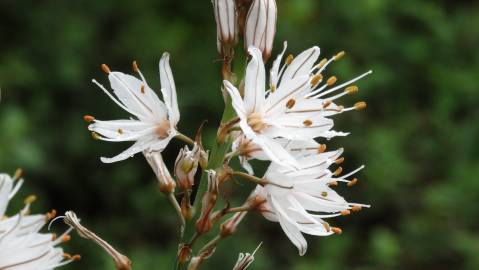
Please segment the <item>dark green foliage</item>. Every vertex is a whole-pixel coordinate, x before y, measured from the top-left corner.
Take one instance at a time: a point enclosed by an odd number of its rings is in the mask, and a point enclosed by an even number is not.
[[[478,76],[479,72],[479,3],[472,1],[355,1],[279,0],[279,24],[274,51],[280,50],[283,39],[289,41],[289,52],[296,53],[317,43],[326,57],[345,49],[348,56],[329,70],[341,80],[346,80],[372,68],[374,74],[359,83],[360,94],[342,99],[346,106],[363,99],[368,103],[368,110],[336,116],[337,129],[353,132],[349,137],[332,139],[328,144],[329,148],[345,146],[346,169],[350,170],[364,163],[367,167],[359,175],[360,183],[352,188],[338,187],[350,201],[371,203],[373,208],[330,222],[343,228],[343,235],[324,238],[309,237],[309,251],[302,259],[277,224],[267,222],[257,214],[249,215],[236,236],[221,243],[216,254],[203,269],[231,269],[239,252],[252,251],[260,241],[265,241],[251,269],[478,269],[479,231],[479,146]],[[2,91],[0,110],[0,171],[12,172],[22,166],[27,181],[10,210],[18,209],[25,195],[36,193],[39,199],[32,208],[36,212],[55,208],[60,212],[74,209],[86,225],[111,242],[134,261],[134,269],[170,269],[176,249],[176,217],[164,197],[156,188],[153,174],[141,156],[111,165],[101,164],[99,156],[113,156],[128,145],[93,141],[82,119],[83,114],[91,114],[103,120],[128,116],[90,82],[93,77],[106,84],[106,77],[98,67],[106,62],[112,69],[129,72],[132,60],[138,60],[140,67],[152,86],[159,91],[158,61],[164,50],[171,52],[182,117],[179,128],[191,137],[203,119],[209,119],[205,139],[211,139],[222,108],[218,58],[215,45],[215,27],[210,1],[185,0],[93,1],[27,1],[1,0],[0,5],[0,84]],[[75,237],[65,248],[68,252],[81,254],[84,259],[63,269],[112,269],[111,260],[93,244]],[[173,162],[180,144],[174,143],[166,151],[167,162]],[[248,193],[245,185],[243,194],[235,194],[233,201],[239,202]],[[62,230],[64,226],[57,223],[53,230]]]

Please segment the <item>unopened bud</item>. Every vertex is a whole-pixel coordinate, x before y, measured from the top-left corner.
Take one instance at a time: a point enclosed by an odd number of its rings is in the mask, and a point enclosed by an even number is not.
[[[156,176],[159,183],[159,187],[161,192],[168,194],[173,192],[176,186],[175,182],[171,176],[169,171],[164,162],[162,157],[161,152],[149,152],[145,151],[143,154],[153,170]]]
[[[219,43],[218,46],[219,52],[222,53],[222,47],[229,45],[234,45],[237,41],[237,15],[235,1],[233,0],[214,0],[213,3],[214,13],[217,26],[217,39]]]
[[[275,0],[254,0],[249,10],[246,21],[244,37],[245,41],[245,49],[248,49],[251,45],[261,50],[263,55],[263,60],[265,61],[270,57],[276,30],[277,8]]]
[[[192,250],[190,246],[185,244],[180,244],[178,251],[178,265],[182,265],[187,262],[190,258],[191,256]]]
[[[240,212],[236,213],[230,218],[220,225],[220,234],[223,238],[224,237],[232,235],[236,232],[237,228],[237,227],[247,213],[246,211],[242,211],[244,212]]]
[[[185,219],[186,220],[191,220],[194,214],[194,209],[191,204],[189,199],[190,195],[186,196],[187,195],[183,196],[181,203],[181,211],[182,215]]]

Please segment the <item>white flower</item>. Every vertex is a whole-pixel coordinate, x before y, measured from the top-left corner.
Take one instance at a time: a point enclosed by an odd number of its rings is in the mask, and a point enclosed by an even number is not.
[[[252,196],[257,200],[263,198],[265,202],[258,208],[268,220],[279,223],[286,235],[298,249],[300,255],[304,255],[307,248],[307,243],[302,233],[319,236],[325,236],[342,232],[339,228],[331,227],[323,219],[349,214],[351,210],[355,211],[368,206],[348,202],[330,187],[340,182],[347,182],[349,186],[355,183],[358,179],[348,180],[347,178],[363,168],[363,166],[344,176],[338,177],[342,170],[341,168],[332,173],[328,168],[332,163],[341,163],[343,159],[339,158],[343,150],[340,150],[302,156],[298,160],[301,170],[295,171],[272,163],[265,174],[264,178],[272,182],[291,187],[291,189],[279,187],[275,185],[257,186]]]
[[[253,143],[251,139],[249,139],[244,136],[239,136],[232,144],[232,151],[238,153],[241,166],[250,174],[254,174],[253,169],[249,162],[249,160],[255,159],[260,160],[269,160],[269,158],[264,152],[261,147]],[[324,152],[326,149],[326,145],[320,144],[313,139],[305,141],[290,140],[283,138],[276,138],[275,142],[279,143],[282,147],[296,159],[302,156],[306,156]]]
[[[250,8],[246,18],[244,38],[245,42],[245,47],[246,49],[252,46],[256,47],[262,52],[263,58],[265,61],[270,57],[276,30],[277,12],[277,8],[275,0],[254,0]]]
[[[217,39],[221,45],[232,45],[236,43],[237,37],[237,28],[238,30],[237,22],[237,18],[236,5],[234,0],[212,0],[213,5],[215,18],[217,26]]]
[[[176,126],[180,118],[178,107],[176,89],[173,77],[169,63],[169,53],[164,53],[159,63],[160,77],[162,87],[161,91],[164,99],[164,103],[160,100],[154,91],[150,87],[134,62],[134,70],[139,73],[141,80],[133,76],[118,72],[111,72],[106,65],[102,65],[103,70],[108,73],[108,77],[112,88],[116,98],[100,84],[95,80],[92,81],[101,88],[115,103],[134,117],[130,119],[105,121],[98,120],[86,115],[85,120],[95,122],[87,127],[92,133],[94,137],[101,140],[115,142],[132,141],[136,142],[131,147],[113,158],[101,158],[102,162],[109,163],[120,161],[129,158],[135,154],[145,150],[150,151],[162,151],[167,145],[172,138],[178,134]]]
[[[63,252],[61,248],[57,247],[60,243],[69,239],[67,232],[58,238],[52,234],[44,234],[39,232],[40,230],[52,216],[54,214],[40,215],[31,215],[27,214],[34,197],[27,198],[25,207],[17,214],[11,217],[5,216],[5,212],[10,201],[22,185],[23,181],[21,178],[15,185],[14,180],[8,174],[0,174],[0,269],[11,270],[49,270],[66,264],[74,260],[78,259],[78,256],[71,256]]]
[[[244,85],[244,98],[242,98],[239,90],[225,79],[224,84],[232,99],[232,104],[240,120],[240,126],[245,136],[261,148],[271,161],[287,166],[297,168],[298,164],[294,157],[273,139],[280,137],[292,140],[306,141],[318,137],[330,137],[347,134],[332,131],[333,121],[327,117],[350,110],[365,108],[365,102],[358,102],[352,107],[346,108],[337,105],[332,102],[345,94],[357,92],[359,88],[350,84],[371,73],[370,71],[358,77],[332,88],[337,80],[333,75],[325,84],[321,84],[323,75],[321,74],[331,62],[339,59],[345,53],[341,53],[328,60],[323,60],[318,64],[316,64],[320,51],[318,47],[314,47],[303,52],[295,58],[289,56],[282,68],[280,64],[286,47],[286,43],[283,51],[274,62],[270,74],[270,90],[265,90],[266,79],[264,65],[261,59],[261,53],[256,47],[250,47],[249,52],[252,58],[247,67]],[[331,96],[330,93],[343,89],[341,93]]]

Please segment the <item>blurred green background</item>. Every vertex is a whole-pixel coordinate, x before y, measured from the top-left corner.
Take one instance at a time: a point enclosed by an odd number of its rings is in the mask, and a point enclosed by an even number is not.
[[[388,1],[372,0],[356,1],[278,0],[279,21],[274,54],[281,49],[282,41],[289,40],[289,52],[296,54],[312,45],[320,45],[323,55],[330,56],[340,50],[346,50],[348,56],[329,70],[343,81],[370,69],[375,73],[359,83],[360,94],[342,100],[346,106],[363,99],[369,104],[367,110],[340,115],[335,118],[337,129],[352,132],[349,137],[332,139],[328,144],[329,148],[345,146],[346,167],[349,171],[362,164],[367,166],[359,175],[360,183],[353,188],[338,188],[349,201],[371,203],[373,208],[330,222],[343,228],[343,235],[324,238],[308,237],[309,248],[305,257],[300,257],[277,223],[266,222],[259,214],[248,215],[237,235],[221,243],[215,255],[203,269],[231,269],[239,252],[252,251],[260,241],[264,242],[251,269],[479,269],[479,179],[479,148],[476,143],[479,136],[479,92],[477,80],[479,72],[479,3],[475,1]],[[66,1],[30,1],[0,0],[0,84],[2,91],[0,110],[0,170],[12,173],[18,167],[24,168],[27,182],[10,209],[11,213],[20,208],[22,199],[30,193],[38,194],[39,199],[33,207],[34,213],[54,208],[61,212],[72,209],[83,219],[83,223],[111,242],[134,261],[134,269],[169,269],[176,246],[175,215],[162,194],[157,190],[153,174],[140,155],[116,164],[101,164],[99,156],[114,156],[129,145],[93,141],[82,119],[84,114],[91,114],[101,119],[116,119],[128,116],[89,81],[94,77],[106,84],[106,77],[98,67],[105,62],[113,69],[130,73],[132,60],[136,59],[150,84],[159,90],[158,61],[163,51],[171,52],[182,117],[179,129],[192,136],[202,119],[209,119],[207,138],[213,135],[222,110],[218,57],[215,42],[216,33],[210,0]],[[114,269],[110,259],[93,244],[76,237],[64,246],[67,252],[81,254],[83,259],[61,269]],[[174,143],[166,150],[166,159],[171,165],[181,144]],[[242,186],[243,194],[234,194],[237,201],[246,195],[249,186]],[[65,227],[58,222],[53,229],[60,232]]]

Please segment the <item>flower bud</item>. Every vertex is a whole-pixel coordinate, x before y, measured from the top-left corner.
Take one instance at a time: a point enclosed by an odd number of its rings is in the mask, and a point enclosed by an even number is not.
[[[193,149],[190,151],[187,145],[182,149],[180,151],[175,162],[175,174],[180,188],[186,191],[191,190],[194,183],[194,177],[198,168],[198,164],[200,157],[201,150],[198,144],[195,143]]]
[[[244,35],[245,43],[245,49],[246,51],[251,45],[261,50],[263,55],[263,60],[265,61],[270,57],[276,30],[277,8],[275,0],[254,0],[249,10],[246,20]]]
[[[213,3],[214,13],[217,26],[217,31],[218,49],[221,54],[223,46],[234,45],[237,41],[237,15],[235,1],[233,0],[214,0]]]
[[[166,194],[172,193],[177,185],[171,176],[164,162],[160,152],[150,152],[144,151],[144,155],[149,164],[153,170],[156,176],[159,183],[160,191]]]
[[[236,213],[230,218],[224,222],[220,225],[220,235],[223,237],[229,236],[235,233],[237,229],[237,227],[247,213],[247,211],[242,211],[244,212],[240,212]]]
[[[208,186],[207,190],[203,196],[202,201],[201,212],[200,216],[196,222],[196,229],[198,234],[202,234],[206,233],[211,230],[212,226],[212,213],[216,203],[218,196],[219,191],[218,182],[218,178],[215,171],[211,170],[208,173]]]
[[[178,260],[178,264],[181,265],[182,265],[189,260],[191,256],[192,250],[190,246],[185,244],[180,244],[178,251],[178,256],[177,254]]]

